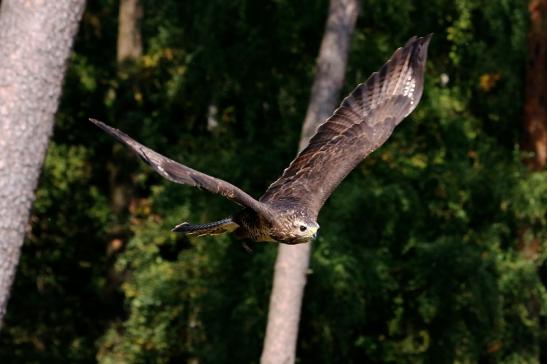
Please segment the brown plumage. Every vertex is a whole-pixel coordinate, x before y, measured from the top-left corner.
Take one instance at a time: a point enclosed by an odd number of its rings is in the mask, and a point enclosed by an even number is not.
[[[192,169],[165,157],[137,142],[122,132],[94,119],[90,120],[133,150],[159,174],[171,181],[202,188],[221,195],[246,208],[229,218],[208,224],[194,225],[183,222],[172,230],[198,236],[232,232],[239,238],[260,241],[274,241],[290,244],[310,242],[315,236],[319,227],[316,221],[319,211],[329,196],[350,171],[369,154],[385,142],[399,123],[415,109],[422,95],[427,49],[432,35],[419,38],[412,37],[404,47],[398,49],[379,71],[372,74],[366,82],[359,85],[342,102],[339,108],[320,126],[308,145],[291,163],[278,180],[273,183],[258,201],[232,184]]]

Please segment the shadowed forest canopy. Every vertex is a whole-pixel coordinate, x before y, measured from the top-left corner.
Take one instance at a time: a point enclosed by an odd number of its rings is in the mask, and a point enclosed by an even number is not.
[[[87,4],[66,77],[62,99],[37,194],[0,341],[0,363],[70,362],[75,363],[257,363],[262,346],[276,247],[257,243],[250,254],[229,236],[191,240],[168,230],[182,221],[205,222],[232,214],[234,206],[220,197],[165,181],[121,146],[86,121],[89,116],[104,120],[154,149],[193,168],[227,180],[258,198],[294,157],[314,75],[314,66],[328,8],[328,0],[141,1],[142,54],[117,63],[118,1],[98,0]],[[527,170],[521,148],[529,12],[523,0],[362,0],[349,58],[344,95],[364,80],[412,35],[435,34],[430,47],[424,95],[418,109],[398,127],[391,139],[353,171],[327,202],[319,217],[320,235],[314,243],[302,312],[297,356],[300,363],[547,363],[547,250],[547,172]]]

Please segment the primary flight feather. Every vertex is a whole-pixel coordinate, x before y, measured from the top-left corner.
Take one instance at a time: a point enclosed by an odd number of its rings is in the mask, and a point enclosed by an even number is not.
[[[205,224],[182,223],[172,230],[196,236],[209,235],[232,232],[239,238],[257,241],[269,241],[290,244],[306,243],[314,239],[319,227],[316,221],[320,209],[337,186],[366,156],[379,147],[388,139],[397,125],[416,108],[422,94],[427,51],[431,35],[419,38],[413,36],[404,47],[397,49],[389,60],[365,82],[357,86],[328,119],[319,127],[307,146],[291,163],[279,179],[270,186],[261,198],[257,200],[232,184],[192,169],[161,155],[134,140],[126,134],[95,119],[90,120],[133,150],[158,173],[170,181],[197,187],[219,194],[243,206],[243,210],[226,219]]]

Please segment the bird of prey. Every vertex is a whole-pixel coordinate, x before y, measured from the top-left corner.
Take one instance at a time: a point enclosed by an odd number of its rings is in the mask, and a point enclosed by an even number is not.
[[[288,244],[306,243],[315,239],[319,226],[316,220],[320,209],[336,187],[364,158],[383,144],[390,136],[397,125],[415,109],[422,95],[426,58],[431,35],[423,37],[412,37],[404,47],[397,49],[389,60],[365,82],[358,85],[325,122],[321,124],[305,149],[301,151],[285,170],[280,178],[274,182],[258,200],[232,184],[200,172],[167,158],[139,143],[121,131],[94,119],[89,120],[130,148],[158,173],[170,181],[201,188],[223,196],[244,207],[232,216],[221,220],[204,224],[181,223],[171,230],[193,236],[199,236],[233,232],[237,238],[261,242],[276,242]]]

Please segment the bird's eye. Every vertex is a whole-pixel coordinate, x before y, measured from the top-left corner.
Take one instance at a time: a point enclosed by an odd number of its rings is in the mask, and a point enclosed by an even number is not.
[[[299,228],[301,232],[303,232],[307,230],[307,227],[302,225],[301,224],[300,228]]]

